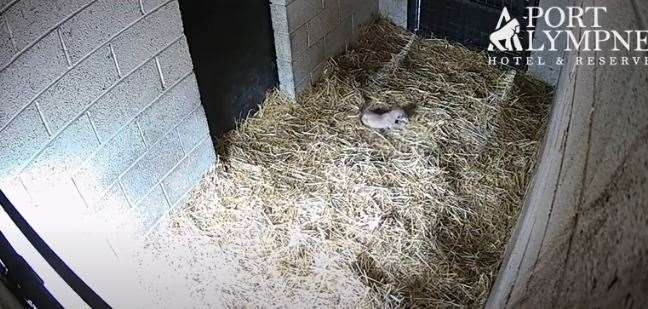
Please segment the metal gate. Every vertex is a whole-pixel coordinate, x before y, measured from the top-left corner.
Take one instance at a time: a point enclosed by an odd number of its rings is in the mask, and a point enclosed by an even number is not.
[[[409,23],[407,27],[421,35],[439,37],[458,42],[470,48],[487,49],[490,43],[490,34],[495,30],[503,10],[505,6],[512,17],[520,21],[521,27],[519,36],[522,46],[528,46],[529,38],[527,34],[525,25],[526,7],[537,6],[539,0],[409,0]],[[519,56],[528,56],[528,52],[508,52],[504,54]]]

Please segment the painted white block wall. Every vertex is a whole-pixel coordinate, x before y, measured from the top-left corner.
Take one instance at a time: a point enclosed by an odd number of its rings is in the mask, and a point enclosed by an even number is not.
[[[379,9],[381,16],[391,21],[395,24],[403,28],[407,28],[407,17],[408,0],[379,0]]]
[[[327,59],[340,53],[359,38],[361,27],[371,22],[378,13],[378,0],[270,0],[280,85],[283,92],[293,98],[314,83],[320,76]]]
[[[123,261],[131,245],[123,241],[142,235],[172,208],[181,204],[184,196],[214,162],[215,157],[191,62],[177,1],[159,0],[3,0],[0,6],[0,187],[31,224],[62,258],[91,283],[113,295],[118,304],[127,305],[129,301],[115,296],[129,288],[126,280],[117,280],[120,273],[129,273],[127,269],[110,267]],[[29,256],[33,250],[14,232],[12,244]]]

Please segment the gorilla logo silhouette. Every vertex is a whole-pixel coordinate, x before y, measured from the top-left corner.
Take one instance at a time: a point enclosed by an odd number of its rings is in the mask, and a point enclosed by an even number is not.
[[[494,51],[496,47],[500,51],[524,51],[518,35],[521,30],[520,24],[516,18],[511,18],[508,10],[505,6],[497,24],[496,29],[489,37],[491,43],[489,45],[487,50]],[[502,41],[504,41],[504,45],[502,45]]]

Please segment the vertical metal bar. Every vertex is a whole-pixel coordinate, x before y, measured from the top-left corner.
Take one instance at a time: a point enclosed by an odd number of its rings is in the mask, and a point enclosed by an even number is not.
[[[417,32],[420,28],[421,3],[421,0],[408,0],[408,6],[407,13],[408,17],[407,22],[407,29],[413,32]]]
[[[0,205],[9,217],[37,251],[55,271],[91,308],[112,308],[73,271],[49,246],[38,234],[31,226],[4,194],[0,189]],[[46,306],[42,308],[50,308]]]
[[[4,273],[0,276],[7,279],[9,283],[15,285],[15,289],[11,289],[11,292],[15,293],[16,298],[25,303],[24,304],[30,303],[38,308],[63,308],[61,304],[57,301],[45,287],[43,281],[29,265],[13,248],[13,247],[0,231],[0,261],[1,259],[0,269]]]

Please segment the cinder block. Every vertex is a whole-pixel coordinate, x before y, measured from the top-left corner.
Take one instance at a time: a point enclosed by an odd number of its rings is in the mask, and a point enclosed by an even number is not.
[[[372,22],[374,18],[378,13],[378,0],[358,0],[354,2],[354,17],[355,15],[354,22],[354,28],[358,29],[359,28]]]
[[[329,58],[337,55],[344,51],[347,47],[352,34],[352,17],[346,18],[331,31],[325,38],[325,57]]]
[[[65,124],[72,119],[119,79],[119,77],[108,47],[106,46],[98,50],[65,75],[65,76],[40,95],[37,101],[42,112],[49,129],[53,132],[57,132],[62,129]]]
[[[141,2],[144,9],[144,14],[148,13],[159,6],[166,2],[168,0],[142,0]]]
[[[271,18],[274,32],[277,33],[287,34],[290,33],[288,26],[287,9],[285,5],[281,4],[270,4],[271,14]]]
[[[19,1],[3,14],[8,21],[13,34],[17,49],[22,50],[43,35],[60,22],[91,1],[89,0],[62,0],[54,1],[32,0],[23,0]]]
[[[147,195],[136,207],[136,213],[139,217],[145,230],[151,229],[158,221],[161,218],[165,215],[170,208],[163,191],[162,187],[159,185],[154,188],[154,190]]]
[[[291,44],[290,35],[286,33],[275,32],[274,35],[275,48],[277,60],[280,61],[282,60],[289,61],[292,59]]]
[[[28,50],[20,55],[14,62],[0,73],[0,100],[2,107],[0,110],[0,128],[4,127],[9,121],[13,117],[23,108],[32,101],[39,92],[43,90],[54,80],[66,71],[67,67],[67,62],[56,33],[52,32]]]
[[[80,192],[90,206],[94,205],[104,194],[123,172],[139,158],[146,150],[145,145],[142,139],[137,126],[133,122],[122,130],[117,136],[101,147],[97,153],[91,158],[84,163],[74,177]]]
[[[154,61],[150,61],[132,74],[124,79],[109,92],[98,100],[88,111],[89,114],[94,124],[101,141],[105,142],[123,126],[127,123],[157,98],[162,91],[162,87],[158,72]]]
[[[137,250],[139,237],[145,234],[146,230],[143,228],[141,220],[136,211],[135,207],[129,203],[119,183],[115,183],[97,204],[90,207],[91,211],[94,211],[93,217],[97,218],[103,223],[107,223],[111,230],[106,237],[109,244],[113,252],[119,257],[126,256],[130,256]]]
[[[190,190],[198,183],[215,161],[215,155],[213,146],[211,140],[207,135],[202,135],[203,139],[200,145],[197,147],[186,157],[182,161],[163,181],[163,185],[168,195],[171,204],[174,205]]]
[[[209,130],[203,107],[199,105],[190,116],[181,123],[177,128],[179,139],[186,154],[193,149],[203,137],[209,134]]]
[[[379,11],[382,16],[389,19],[397,25],[406,28],[407,26],[407,0],[379,0]]]
[[[61,31],[63,39],[67,47],[70,58],[72,63],[76,63],[83,57],[87,55],[95,48],[126,27],[136,19],[141,16],[137,1],[127,1],[99,0],[66,22],[61,27]]]
[[[0,179],[0,189],[14,205],[18,205],[22,208],[34,207],[34,202],[19,177],[14,178],[4,179]]]
[[[293,69],[292,62],[279,59],[277,61],[279,81],[280,83],[280,88],[284,94],[291,98],[295,99],[295,86],[293,76]]]
[[[322,8],[322,0],[296,0],[287,5],[287,17],[289,32],[293,33],[292,32],[306,23],[315,16],[321,12]]]
[[[297,58],[293,62],[293,66],[294,80],[298,80],[300,81],[304,78],[309,76],[309,74],[318,64],[324,60],[324,39],[321,39],[310,47],[303,53]]]
[[[75,185],[71,178],[61,175],[47,175],[44,172],[42,175],[49,177],[37,178],[33,178],[25,179],[25,185],[35,205],[43,209],[47,208],[49,210],[56,209],[56,213],[62,213],[79,214],[87,211],[87,206],[79,194]]]
[[[10,60],[15,54],[17,52],[13,46],[10,35],[8,31],[4,19],[0,17],[0,68],[4,67]]]
[[[160,99],[145,110],[137,120],[142,131],[147,144],[152,144],[177,125],[194,110],[197,105],[200,104],[200,96],[197,87],[197,83],[195,79],[195,75],[191,74],[172,88],[167,91]]]
[[[279,80],[282,87],[284,86],[294,88],[294,84],[292,68],[292,62],[290,61],[286,61],[279,59],[277,61]]]
[[[326,23],[325,15],[321,13],[314,17],[307,23],[308,31],[308,45],[309,47],[313,45],[322,39],[330,29]]]
[[[290,34],[290,39],[291,53],[292,59],[300,56],[306,49],[309,45],[309,25],[305,24]]]
[[[360,1],[362,0],[339,0],[338,3],[339,3],[340,17],[342,20],[348,18],[350,18],[355,12],[356,6],[356,2]]]
[[[151,146],[145,154],[122,176],[121,180],[125,193],[132,205],[137,205],[162,178],[167,173],[172,170],[177,163],[183,158],[183,152],[180,146],[180,143],[175,132],[170,132],[156,144]]]
[[[280,88],[283,93],[284,94],[289,98],[293,99],[293,101],[296,97],[295,85],[286,85],[282,84],[281,86],[280,84]]]
[[[188,73],[193,69],[193,65],[186,39],[184,37],[172,45],[166,50],[161,53],[158,58],[160,63],[161,70],[166,87],[176,82]]]
[[[322,13],[323,19],[326,26],[328,30],[327,32],[335,28],[340,22],[340,8],[338,0],[323,0],[324,11]]]
[[[298,61],[294,61],[292,64],[293,75],[293,79],[295,82],[295,86],[301,82],[304,78],[308,78],[309,77],[310,69],[308,66],[307,59],[304,59],[305,56],[302,56]]]
[[[97,211],[101,211],[109,208],[118,209],[127,209],[130,207],[128,201],[126,197],[122,191],[119,184],[115,183],[98,202],[93,205],[90,205],[93,210]]]
[[[311,82],[311,84],[314,84],[319,80],[323,73],[324,68],[326,67],[327,62],[328,61],[324,60],[314,68],[310,74]]]
[[[295,87],[295,91],[296,95],[302,94],[305,91],[311,86],[311,81],[310,76],[306,76],[306,77],[302,79],[299,83],[297,83]]]
[[[113,45],[117,60],[123,73],[129,72],[152,57],[179,38],[183,33],[181,17],[177,1],[173,1],[151,13],[121,34],[113,41]]]
[[[10,125],[0,132],[0,147],[2,154],[2,160],[0,160],[0,179],[4,179],[14,175],[20,167],[24,164],[44,146],[49,139],[47,131],[41,120],[36,107],[32,104],[19,114]]]
[[[362,32],[361,31],[361,25],[359,21],[359,17],[355,13],[351,16],[352,24],[352,31],[351,36],[349,40],[349,44],[352,45],[356,43],[360,38]]]
[[[45,185],[48,183],[52,184],[64,179],[70,179],[74,171],[99,147],[99,143],[93,131],[88,117],[85,115],[76,120],[46,146],[40,154],[23,172],[23,179],[26,183],[29,190],[31,183],[37,183]]]

